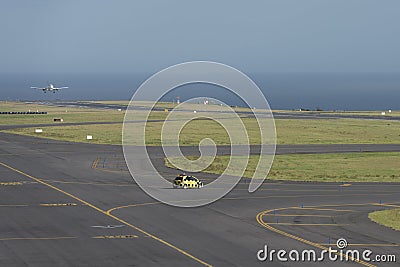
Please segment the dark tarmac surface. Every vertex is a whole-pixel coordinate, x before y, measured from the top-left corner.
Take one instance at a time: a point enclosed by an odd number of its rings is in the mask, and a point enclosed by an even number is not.
[[[178,208],[159,203],[145,194],[134,182],[128,172],[95,168],[95,159],[102,158],[122,157],[121,147],[113,146],[69,143],[0,133],[0,266],[200,266],[204,265],[225,266],[311,266],[319,263],[279,263],[276,259],[272,262],[258,262],[256,253],[266,245],[271,249],[301,250],[314,248],[317,252],[331,244],[334,250],[336,239],[346,238],[349,243],[349,249],[371,249],[375,254],[394,254],[399,262],[400,233],[373,223],[366,217],[370,211],[400,207],[400,184],[368,183],[345,185],[334,183],[317,183],[265,182],[259,190],[251,194],[247,192],[248,181],[242,180],[235,189],[221,200],[200,208]],[[171,179],[176,175],[176,171],[160,165],[160,173]],[[363,263],[330,262],[326,259],[323,264],[327,266],[356,265],[370,265]],[[162,162],[161,154],[152,151],[154,161]],[[369,263],[380,266],[399,266],[394,263]],[[308,147],[298,147],[295,152],[288,146],[286,153],[297,152]],[[200,174],[205,180],[216,178],[210,174]]]

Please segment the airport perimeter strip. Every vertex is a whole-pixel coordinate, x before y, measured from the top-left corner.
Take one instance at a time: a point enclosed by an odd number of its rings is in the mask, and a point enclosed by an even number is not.
[[[24,176],[41,184],[45,186],[55,190],[76,200],[99,212],[120,222],[153,239],[161,243],[166,246],[175,250],[180,253],[205,266],[213,266],[206,262],[179,248],[164,240],[149,233],[144,230],[117,217],[90,203],[78,197],[59,188],[48,183],[47,183],[40,179],[32,176],[26,173],[4,163],[0,161],[0,165],[9,169]]]

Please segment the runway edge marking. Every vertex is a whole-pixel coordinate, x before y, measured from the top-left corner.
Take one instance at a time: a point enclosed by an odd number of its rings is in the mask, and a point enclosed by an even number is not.
[[[115,216],[88,202],[78,197],[59,188],[45,182],[40,179],[30,175],[17,169],[6,164],[0,161],[0,165],[31,179],[41,184],[53,189],[66,195],[96,210],[101,213],[114,219],[144,234],[165,245],[194,260],[203,265],[212,267],[212,265],[207,263],[204,261],[177,247],[166,241],[151,234],[146,231]]]

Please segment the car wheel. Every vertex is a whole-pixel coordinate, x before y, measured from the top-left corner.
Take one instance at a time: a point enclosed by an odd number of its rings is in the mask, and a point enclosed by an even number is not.
[[[186,184],[182,187],[185,189],[187,189],[187,185]]]

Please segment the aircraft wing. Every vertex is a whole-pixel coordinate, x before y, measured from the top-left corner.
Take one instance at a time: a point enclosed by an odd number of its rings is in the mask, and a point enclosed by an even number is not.
[[[32,87],[30,87],[31,89],[44,90],[47,88]]]

